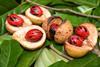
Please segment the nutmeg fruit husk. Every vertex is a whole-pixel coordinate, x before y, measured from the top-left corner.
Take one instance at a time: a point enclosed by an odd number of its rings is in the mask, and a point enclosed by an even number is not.
[[[73,31],[73,27],[70,21],[69,20],[63,21],[62,18],[61,18],[57,16],[53,16],[49,18],[42,24],[42,28],[46,31],[47,37],[47,38],[52,39],[54,39],[56,42],[61,44],[65,42],[66,38],[67,39],[72,35]],[[56,31],[52,33],[50,27],[52,24],[57,24],[58,26],[57,30]]]
[[[81,57],[85,55],[90,51],[93,50],[93,49],[95,46],[97,42],[98,35],[97,30],[95,26],[96,25],[94,25],[91,23],[84,23],[79,26],[82,26],[86,27],[86,28],[89,32],[89,36],[84,40],[81,47],[75,46],[74,44],[70,44],[66,39],[66,41],[64,45],[64,48],[68,55],[69,55],[75,58]]]

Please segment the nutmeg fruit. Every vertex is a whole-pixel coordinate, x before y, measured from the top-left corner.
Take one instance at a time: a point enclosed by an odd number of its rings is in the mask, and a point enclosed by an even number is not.
[[[71,36],[73,32],[73,28],[71,22],[69,20],[63,21],[61,17],[57,16],[53,16],[49,18],[42,24],[42,27],[46,32],[48,38],[50,39],[54,39],[56,42],[61,44],[64,43],[65,40],[69,38],[67,37],[70,37]]]
[[[44,30],[39,26],[35,25],[30,25],[32,26],[28,26],[23,28],[18,31],[15,32],[12,36],[12,38],[18,41],[21,45],[22,46],[27,49],[30,50],[34,50],[39,48],[43,46],[46,39],[46,34]]]
[[[72,35],[73,31],[73,27],[70,21],[68,20],[67,20],[63,23],[62,23],[56,31],[55,35],[54,36],[54,40],[58,43],[62,44],[63,43]]]
[[[47,9],[40,6],[33,6],[31,7],[26,10],[25,14],[33,23],[34,24],[39,24],[39,25],[43,23],[47,18],[51,16],[51,14]]]
[[[14,33],[14,32],[19,30],[23,27],[25,27],[31,25],[32,25],[32,23],[28,18],[23,15],[19,14],[12,14],[8,16],[5,23],[7,31],[11,32],[9,33]]]
[[[89,33],[89,34],[86,39],[86,36],[81,46],[75,46],[77,45],[70,43],[67,39],[64,45],[64,48],[68,55],[69,55],[76,58],[81,57],[85,55],[90,51],[93,50],[93,49],[97,42],[97,39],[98,35],[97,30],[95,26],[96,25],[94,25],[91,23],[84,23],[79,26],[81,26],[86,28],[87,29],[86,33],[86,35],[88,31]],[[83,35],[85,32],[84,30],[84,32]],[[79,30],[80,30],[80,29],[79,28]],[[78,30],[77,29],[77,31],[78,31]],[[82,32],[83,32],[83,31],[82,30]],[[83,38],[84,38],[84,37],[83,36]]]

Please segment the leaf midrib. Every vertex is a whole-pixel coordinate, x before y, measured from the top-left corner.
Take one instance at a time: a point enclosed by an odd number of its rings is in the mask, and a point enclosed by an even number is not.
[[[9,62],[10,58],[11,51],[11,47],[10,45],[9,53],[7,65],[6,67],[8,67]],[[11,43],[11,42],[10,40],[8,45],[12,44]]]

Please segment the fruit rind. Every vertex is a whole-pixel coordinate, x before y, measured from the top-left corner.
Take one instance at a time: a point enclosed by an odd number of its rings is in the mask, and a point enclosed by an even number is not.
[[[68,20],[67,20],[62,24],[60,25],[56,31],[55,35],[54,36],[54,40],[58,43],[62,44],[63,43],[72,35],[73,31],[73,27],[70,21]]]

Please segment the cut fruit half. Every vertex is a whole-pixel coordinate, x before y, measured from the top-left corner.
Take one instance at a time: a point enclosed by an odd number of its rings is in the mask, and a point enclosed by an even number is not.
[[[19,26],[16,26],[12,25],[8,23],[8,21],[7,19],[5,25],[6,23],[6,28],[10,33],[14,33],[14,32],[19,30],[23,27],[25,27],[31,25],[32,25],[32,23],[28,18],[23,15],[17,14],[19,15],[15,14],[17,16],[18,16],[23,19],[23,24]],[[17,18],[14,20],[18,21]],[[17,21],[15,24],[16,25]],[[10,17],[9,15],[8,17]],[[11,20],[12,20],[12,19],[11,18]],[[13,23],[14,23],[14,22],[13,21]]]
[[[24,47],[25,47],[26,49],[33,50],[37,49],[43,46],[46,39],[46,34],[45,31],[40,26],[37,26],[37,25],[31,25],[31,26],[27,26],[27,27],[22,28],[22,29],[16,32],[13,35],[12,38],[16,40]],[[38,41],[28,41],[25,37],[26,37],[26,35],[30,30],[34,30],[35,29],[41,31],[43,34],[42,36],[41,39],[39,39]],[[37,33],[35,31],[34,32],[32,32],[33,34],[31,36],[34,35],[33,39],[38,37],[36,37],[41,35],[37,35]],[[34,32],[35,32],[35,33]],[[30,36],[30,35],[29,35]],[[31,37],[32,38],[32,37]]]
[[[76,58],[81,57],[85,55],[90,51],[93,50],[94,46],[96,45],[98,36],[96,27],[94,27],[96,26],[91,23],[84,23],[79,26],[84,26],[88,31],[89,32],[89,36],[84,40],[81,47],[75,46],[74,44],[70,44],[67,40],[64,45],[65,50],[68,54],[69,55]]]
[[[34,11],[35,11],[34,14],[31,12],[31,9],[32,7],[29,8],[26,10],[25,14],[33,22],[33,24],[42,24],[45,20],[52,15],[50,13],[46,8],[43,8],[44,7],[38,6],[39,7],[38,10],[35,9]],[[38,11],[38,10],[41,10],[41,11]],[[34,14],[37,14],[37,15],[34,15]],[[39,13],[38,15],[37,13]],[[43,11],[41,12],[41,11]],[[44,13],[42,14],[42,13]],[[34,6],[33,6],[34,7]],[[33,10],[33,9],[32,9]],[[41,15],[40,15],[41,14]],[[39,15],[39,16],[38,16]]]

